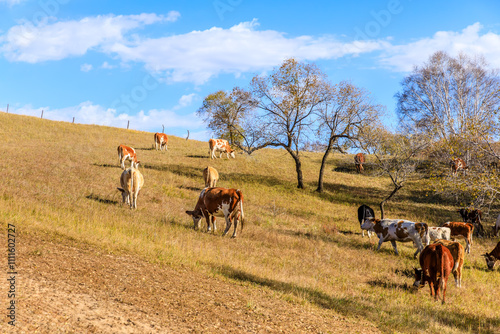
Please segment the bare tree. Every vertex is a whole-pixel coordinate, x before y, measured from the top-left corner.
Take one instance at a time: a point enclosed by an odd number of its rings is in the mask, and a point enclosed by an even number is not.
[[[370,98],[368,92],[346,81],[343,81],[338,84],[330,88],[328,92],[328,97],[317,111],[318,123],[319,124],[317,132],[324,151],[318,178],[317,192],[323,192],[323,179],[326,162],[330,152],[335,150],[344,153],[346,149],[359,145],[360,137],[360,133],[363,128],[371,125],[383,111],[384,107],[373,103]]]
[[[433,145],[434,156],[440,157],[432,170],[440,171],[442,165],[457,157],[463,158],[470,167],[466,177],[452,178],[431,173],[431,177],[436,181],[434,185],[436,191],[440,189],[454,197],[458,204],[479,207],[493,201],[499,193],[500,180],[490,172],[488,167],[491,162],[498,163],[500,157],[491,144],[498,139],[500,124],[498,114],[500,110],[500,82],[497,70],[489,68],[483,57],[472,57],[462,54],[454,58],[443,52],[435,52],[423,66],[413,68],[413,72],[402,81],[402,92],[395,94],[399,104],[397,110],[402,126],[410,133],[424,134]]]
[[[389,195],[380,202],[381,219],[384,219],[384,206],[399,190],[403,188],[406,182],[417,176],[416,169],[423,155],[421,154],[428,145],[428,139],[424,136],[420,135],[402,134],[393,134],[389,132],[380,124],[374,124],[360,135],[363,137],[361,145],[365,150],[375,158],[375,164],[382,175],[388,176],[391,181],[393,188]]]
[[[301,146],[305,143],[305,138],[310,131],[310,127],[313,121],[311,116],[327,98],[325,91],[328,87],[325,76],[315,65],[300,62],[292,58],[284,61],[282,65],[267,76],[255,76],[252,80],[251,85],[254,95],[259,101],[258,106],[263,113],[260,119],[269,146],[281,147],[287,151],[295,162],[297,176],[298,188],[304,188],[301,160]]]

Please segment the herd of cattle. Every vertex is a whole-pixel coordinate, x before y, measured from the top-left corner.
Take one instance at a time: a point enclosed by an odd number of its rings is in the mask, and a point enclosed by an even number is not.
[[[430,227],[425,223],[417,223],[406,220],[392,219],[376,219],[373,209],[365,205],[358,207],[358,217],[363,237],[365,229],[370,238],[373,232],[379,237],[377,252],[385,241],[390,241],[397,256],[398,252],[396,242],[413,242],[417,249],[414,254],[415,259],[420,252],[419,260],[421,269],[415,269],[415,287],[423,287],[428,281],[432,295],[437,300],[441,289],[443,304],[445,300],[446,286],[449,274],[453,273],[456,285],[461,288],[462,272],[465,253],[471,253],[472,238],[475,227],[479,232],[484,229],[481,223],[482,215],[481,210],[458,209],[464,222],[447,222],[439,227]],[[232,237],[236,237],[238,222],[241,222],[242,230],[244,221],[243,194],[239,189],[231,189],[216,187],[219,175],[215,168],[209,166],[203,170],[203,176],[205,187],[200,194],[194,210],[185,212],[193,218],[194,229],[198,229],[201,218],[205,218],[208,231],[216,231],[216,216],[224,217],[226,225],[223,235],[227,234],[234,221],[234,231]],[[117,188],[122,194],[123,202],[129,204],[131,209],[137,209],[137,198],[144,183],[144,177],[138,169],[139,163],[134,149],[124,145],[118,145],[119,164],[123,170],[120,179],[121,188]],[[227,158],[235,158],[235,154],[226,140],[220,139],[209,139],[209,157],[214,160],[218,151],[220,159],[224,152]],[[489,269],[493,269],[496,261],[500,259],[500,241],[492,252],[484,254]],[[160,133],[154,133],[155,150],[167,150],[168,138],[166,134]],[[450,164],[453,176],[460,170],[466,171],[467,167],[462,159],[454,159]],[[357,153],[354,158],[356,169],[359,173],[363,173],[363,165],[366,159],[362,153]],[[454,241],[454,237],[464,237],[466,245],[465,249],[460,243]],[[500,229],[500,214],[495,225],[495,236]],[[130,168],[125,169],[125,163],[128,159],[131,163]]]
[[[470,253],[474,228],[481,216],[481,210],[475,210],[461,209],[457,211],[462,215],[464,222],[447,222],[438,227],[431,227],[424,223],[417,223],[406,220],[392,219],[376,219],[373,209],[365,205],[358,207],[358,220],[363,231],[367,230],[369,238],[373,232],[378,236],[379,240],[377,251],[379,250],[383,242],[390,241],[397,256],[398,252],[396,242],[413,242],[417,249],[414,255],[415,259],[420,252],[419,260],[421,269],[415,269],[415,287],[423,287],[428,281],[431,294],[437,300],[441,289],[443,304],[445,299],[446,286],[449,274],[453,273],[457,287],[461,287],[462,271],[465,253]],[[493,269],[496,261],[500,259],[500,241],[490,253],[483,254],[489,269]],[[454,241],[456,237],[464,237],[466,245],[465,250],[461,244]],[[500,226],[500,214],[495,227],[496,234]]]

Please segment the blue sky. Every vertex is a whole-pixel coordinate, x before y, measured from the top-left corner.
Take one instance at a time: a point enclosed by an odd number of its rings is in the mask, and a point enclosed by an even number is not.
[[[434,51],[443,50],[453,55],[463,52],[471,55],[482,54],[493,68],[500,68],[500,1],[492,0],[466,1],[426,1],[404,0],[364,1],[297,1],[223,0],[190,1],[38,0],[0,0],[0,110],[4,110],[9,103],[9,112],[37,116],[44,110],[44,118],[82,123],[126,127],[128,120],[132,129],[161,132],[163,123],[168,134],[183,136],[190,130],[192,138],[205,140],[212,136],[195,114],[205,96],[218,90],[231,90],[234,86],[247,87],[253,75],[268,73],[289,56],[317,64],[334,83],[347,79],[371,92],[374,101],[387,106],[387,125],[395,126],[395,94],[400,88],[400,81],[417,65],[423,64]]]

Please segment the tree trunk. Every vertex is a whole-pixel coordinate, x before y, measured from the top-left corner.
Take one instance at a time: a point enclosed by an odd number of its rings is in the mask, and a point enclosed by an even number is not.
[[[331,150],[331,145],[329,145],[324,154],[321,165],[319,173],[318,184],[316,191],[320,193],[324,192],[323,191],[323,182],[324,170],[326,163],[327,158]]]
[[[381,217],[381,219],[384,219],[384,205],[388,200],[392,198],[397,191],[403,187],[401,186],[398,185],[397,187],[396,185],[394,189],[389,196],[380,203]]]
[[[292,156],[295,162],[297,175],[297,179],[298,183],[297,188],[302,189],[304,189],[303,178],[301,167],[301,163],[300,158],[299,156],[293,153],[294,152],[290,150],[289,152]]]

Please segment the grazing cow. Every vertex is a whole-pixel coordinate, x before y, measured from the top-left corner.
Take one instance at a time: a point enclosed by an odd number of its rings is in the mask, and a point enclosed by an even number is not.
[[[465,251],[470,254],[470,251],[472,243],[472,236],[474,228],[473,224],[469,223],[461,222],[447,222],[443,224],[442,223],[442,227],[449,227],[451,231],[451,234],[452,240],[456,239],[452,237],[464,237],[464,238],[466,242],[466,246]]]
[[[484,235],[484,230],[483,226],[481,222],[482,218],[482,211],[479,209],[462,208],[456,211],[460,213],[460,214],[464,222],[472,223],[477,231],[477,235]]]
[[[216,169],[212,167],[208,166],[203,170],[203,176],[205,183],[205,187],[216,187],[216,184],[219,178],[219,175]]]
[[[223,236],[226,235],[234,218],[234,230],[232,238],[236,237],[237,224],[239,219],[241,218],[241,229],[243,229],[244,218],[243,207],[243,196],[241,190],[221,188],[206,188],[202,190],[197,203],[193,211],[186,211],[186,213],[192,217],[194,224],[194,229],[197,229],[199,224],[200,219],[204,217],[207,223],[207,231],[211,231],[211,221],[213,226],[213,230],[216,231],[216,220],[215,216],[224,216],[226,223],[226,227]]]
[[[126,203],[130,205],[130,209],[137,209],[137,198],[140,191],[144,183],[144,179],[143,176],[139,170],[133,167],[130,167],[122,172],[120,179],[121,188],[117,188],[122,194],[123,203],[127,202]]]
[[[490,270],[493,270],[495,264],[497,260],[500,260],[500,242],[498,242],[495,248],[489,253],[482,254],[485,258],[487,265]]]
[[[433,243],[439,243],[446,247],[450,252],[453,258],[454,262],[454,266],[452,271],[455,279],[456,286],[461,288],[462,272],[465,255],[464,248],[460,243],[449,240],[438,239]]]
[[[120,163],[122,169],[125,169],[125,160],[127,160],[131,161],[131,167],[138,168],[140,161],[137,160],[136,151],[132,148],[122,144],[118,146],[117,150],[118,150],[119,163]]]
[[[496,223],[494,227],[494,232],[495,236],[498,236],[498,234],[500,230],[500,216],[499,214],[496,220]]]
[[[425,282],[429,282],[430,291],[430,295],[435,297],[436,302],[438,299],[440,288],[442,292],[442,303],[445,304],[445,296],[447,283],[449,275],[452,271],[454,266],[454,261],[451,253],[446,247],[440,244],[432,244],[425,247],[425,248],[420,255],[419,261],[422,269],[415,269],[415,281],[414,286],[420,288],[425,286]]]
[[[235,154],[233,150],[231,148],[227,140],[221,139],[210,139],[209,142],[209,152],[211,159],[215,159],[216,158],[215,154],[218,150],[219,154],[219,158],[221,157],[222,153],[226,153],[228,159],[230,155],[233,158],[235,158]]]
[[[459,158],[455,158],[457,159],[452,159],[449,164],[450,164],[451,169],[453,177],[454,176],[456,176],[457,172],[461,170],[462,170],[465,176],[466,171],[468,168],[468,167],[463,159]]]
[[[365,158],[363,153],[359,153],[354,156],[354,160],[357,172],[360,173],[362,173],[364,169],[363,166],[363,165],[365,162]]]
[[[429,227],[429,237],[430,241],[435,241],[433,240],[441,239],[450,240],[451,238],[451,232],[450,228],[446,227]]]
[[[160,150],[161,151],[164,146],[165,151],[167,150],[168,138],[168,137],[166,134],[162,133],[155,133],[154,136],[155,145],[155,149],[158,150],[158,145]]]
[[[377,251],[379,250],[383,242],[390,241],[396,254],[399,255],[397,248],[396,241],[405,242],[413,241],[417,249],[414,255],[415,259],[419,252],[421,252],[425,245],[429,244],[428,224],[424,223],[417,223],[405,220],[391,219],[378,219],[372,218],[365,220],[361,227],[362,228],[367,230],[371,229],[376,233],[379,238],[379,241]]]
[[[360,228],[361,227],[366,218],[375,218],[374,210],[368,206],[363,204],[358,209],[358,220],[360,224]],[[371,230],[367,230],[368,237],[371,238],[372,232]],[[363,228],[362,231],[362,236],[364,237],[365,230]]]

